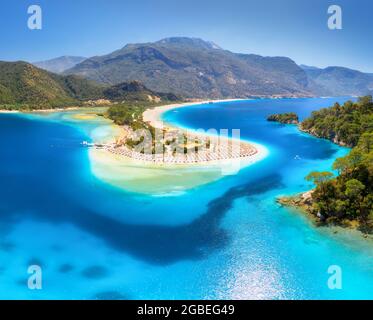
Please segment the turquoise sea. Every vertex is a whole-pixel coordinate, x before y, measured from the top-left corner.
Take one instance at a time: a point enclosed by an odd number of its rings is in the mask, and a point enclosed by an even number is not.
[[[90,139],[87,135],[93,124],[64,122],[62,117],[51,118],[36,115],[0,114],[0,299],[346,299],[373,298],[373,243],[362,238],[359,233],[341,229],[317,228],[301,214],[278,206],[275,201],[276,197],[308,190],[313,186],[303,179],[312,170],[330,170],[333,160],[346,154],[349,150],[299,132],[296,127],[267,122],[266,116],[273,113],[294,111],[304,118],[314,110],[347,100],[341,97],[305,99],[262,99],[199,105],[170,111],[164,115],[165,120],[187,128],[240,129],[242,138],[264,145],[270,154],[263,160],[242,170],[238,173],[178,195],[160,197],[126,192],[102,182],[91,173],[87,148],[82,147],[81,142]],[[27,288],[28,268],[32,263],[42,267],[42,290],[31,290]],[[341,266],[343,286],[341,290],[330,290],[327,285],[330,265]]]

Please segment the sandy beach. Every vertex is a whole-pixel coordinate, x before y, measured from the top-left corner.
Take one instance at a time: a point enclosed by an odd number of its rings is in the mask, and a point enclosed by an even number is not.
[[[93,173],[101,179],[113,185],[128,191],[168,196],[181,194],[186,190],[205,184],[210,183],[228,175],[236,174],[242,169],[263,159],[268,155],[268,151],[264,146],[254,143],[240,140],[239,142],[251,149],[250,156],[202,161],[190,162],[180,161],[180,163],[163,161],[157,162],[146,160],[140,155],[136,158],[129,154],[123,152],[122,148],[114,148],[104,149],[90,148],[89,154],[91,161],[91,168]],[[165,123],[162,120],[163,113],[174,109],[203,104],[211,103],[211,101],[204,101],[200,102],[168,105],[146,110],[143,114],[143,120],[155,127],[160,129],[164,128],[181,130],[169,123]],[[232,100],[219,100],[212,103],[227,101],[234,101]]]
[[[92,147],[88,148],[91,172],[99,179],[111,185],[130,192],[149,194],[155,196],[176,196],[189,189],[215,181],[227,175],[235,174],[243,168],[261,160],[268,155],[268,150],[262,145],[240,141],[254,150],[250,157],[239,157],[235,159],[228,159],[209,161],[202,161],[190,163],[156,163],[118,154],[119,149],[112,152],[106,149]],[[33,114],[70,123],[81,128],[91,139],[92,143],[111,145],[123,134],[124,128],[114,124],[111,120],[96,115],[97,108],[83,108],[79,110],[73,109],[51,112],[33,113]],[[168,105],[146,110],[143,115],[144,120],[158,128],[163,128],[162,113],[174,109],[207,103],[212,101]],[[166,123],[167,127],[181,130],[170,124]]]
[[[210,141],[215,148],[189,154],[178,154],[172,155],[166,154],[156,155],[140,153],[130,149],[124,145],[118,146],[115,141],[120,140],[120,136],[129,136],[129,129],[119,126],[114,126],[118,129],[109,143],[108,141],[102,146],[102,142],[94,141],[95,143],[99,143],[99,147],[95,148],[101,149],[118,157],[131,159],[143,165],[157,165],[169,167],[186,165],[189,166],[218,166],[225,172],[228,167],[239,168],[258,161],[265,157],[268,152],[266,148],[260,145],[250,142],[241,140],[240,138],[230,138],[224,136],[212,135],[208,133],[195,132],[192,130],[186,130],[163,121],[162,116],[165,112],[176,109],[181,108],[204,104],[211,104],[220,102],[239,101],[243,99],[228,99],[224,100],[212,100],[167,105],[148,109],[143,114],[143,121],[146,122],[154,128],[182,132],[188,135],[209,137]],[[74,115],[82,120],[90,120],[83,115]],[[122,133],[118,135],[118,131]]]
[[[244,141],[239,138],[230,138],[214,135],[204,132],[183,129],[166,122],[162,118],[163,114],[168,111],[180,108],[189,107],[196,105],[207,104],[212,104],[221,102],[240,101],[243,99],[227,99],[225,100],[210,100],[188,103],[184,103],[168,105],[147,109],[143,114],[143,121],[155,128],[160,129],[175,130],[183,132],[188,135],[192,135],[208,137],[212,140],[212,144],[218,145],[218,149],[213,151],[202,152],[200,157],[197,153],[194,158],[191,158],[183,160],[180,156],[176,159],[170,159],[170,157],[164,157],[163,161],[171,163],[181,163],[192,164],[196,163],[200,164],[209,163],[217,164],[226,163],[230,161],[241,161],[244,163],[250,163],[264,157],[266,153],[266,149],[262,146]],[[220,149],[229,143],[232,149],[229,151]],[[141,155],[137,155],[136,158],[141,158]],[[237,148],[234,153],[233,148]],[[123,153],[128,154],[128,151]]]
[[[19,113],[19,111],[15,110],[0,110],[0,114],[3,113],[3,114],[6,113]]]
[[[226,99],[224,100],[208,100],[196,102],[190,102],[161,106],[153,108],[146,110],[143,114],[143,120],[153,126],[153,127],[161,129],[165,127],[165,123],[162,119],[162,114],[168,111],[175,109],[193,106],[196,105],[224,102],[235,101],[240,101],[244,99]],[[167,124],[167,127],[174,127],[173,125]]]

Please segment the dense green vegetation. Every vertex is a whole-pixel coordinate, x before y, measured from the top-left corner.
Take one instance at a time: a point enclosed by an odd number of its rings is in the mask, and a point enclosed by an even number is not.
[[[152,135],[152,139],[155,135],[155,129],[143,121],[142,116],[143,112],[148,108],[153,107],[157,105],[157,103],[147,102],[132,102],[130,103],[125,103],[117,104],[110,106],[105,115],[105,116],[114,121],[118,125],[122,125],[130,127],[133,131],[143,129],[149,131]],[[125,142],[127,146],[132,147],[136,146],[140,141],[134,141],[131,139],[127,139]]]
[[[284,124],[297,124],[299,121],[298,117],[296,113],[290,112],[291,113],[275,114],[271,115],[267,117],[267,120],[270,121],[278,122]]]
[[[132,127],[134,130],[144,128],[148,128],[147,124],[143,123],[142,116],[143,113],[146,109],[178,101],[182,101],[182,97],[169,93],[162,93],[154,92],[145,87],[143,84],[137,81],[132,81],[130,82],[126,82],[106,88],[103,92],[105,98],[114,102],[107,111],[107,117],[113,120],[117,125],[126,125]]]
[[[133,131],[140,130],[146,130],[151,133],[153,144],[153,154],[155,147],[155,129],[147,123],[143,122],[142,115],[146,109],[174,102],[173,100],[162,100],[162,102],[148,101],[142,101],[124,102],[116,104],[110,106],[105,115],[107,117],[112,120],[119,125],[124,125],[130,127]],[[127,146],[132,147],[136,146],[140,142],[129,139],[125,142]]]
[[[337,103],[332,107],[323,109],[312,113],[311,117],[303,121],[301,125],[301,129],[318,137],[325,138],[333,141],[336,143],[352,147],[356,146],[361,136],[364,132],[369,132],[373,131],[373,114],[371,100],[371,96],[360,98],[358,103],[347,102],[342,106]]]
[[[26,62],[0,62],[0,109],[40,109],[55,108],[81,105],[84,100],[93,99],[99,99],[102,95],[104,87],[93,82],[76,76],[62,76],[54,74],[38,68]]]
[[[99,84],[74,75],[65,76],[54,74],[36,67],[26,62],[0,62],[0,109],[15,110],[25,110],[40,109],[59,108],[71,106],[80,106],[89,101],[102,100],[107,100],[107,104],[113,102],[117,102],[126,104],[130,102],[156,103],[181,99],[171,93],[159,93],[151,91],[137,81],[123,83],[110,87]]]
[[[158,132],[156,137],[156,129],[143,121],[142,116],[143,113],[146,109],[167,103],[171,103],[174,101],[168,100],[164,100],[162,103],[158,102],[133,102],[116,104],[111,106],[107,111],[105,116],[113,120],[116,124],[128,126],[134,131],[139,130],[140,136],[144,130],[151,135],[151,140],[149,146],[153,154],[160,152],[164,154],[168,146],[175,143],[178,145],[179,151],[181,151],[185,154],[191,151],[198,152],[202,148],[210,148],[211,140],[207,137],[205,141],[195,137],[194,141],[184,133],[180,131],[169,132],[166,129],[161,132],[161,140]],[[131,138],[117,143],[121,144],[122,143],[131,148],[136,146],[144,141],[143,137],[139,139],[133,139]],[[145,152],[145,150],[141,150],[141,152]],[[173,149],[173,153],[177,152]]]
[[[314,112],[311,117],[302,123],[302,127],[308,131],[318,136],[327,138],[336,142],[353,147],[350,153],[345,157],[336,160],[332,168],[340,173],[335,177],[331,172],[312,172],[305,178],[316,183],[316,188],[312,194],[313,205],[312,212],[329,221],[357,220],[365,227],[372,229],[373,225],[373,104],[371,95],[359,99],[357,103],[347,102],[342,106],[338,104],[331,108]]]
[[[13,109],[32,108],[37,105],[41,108],[63,106],[74,104],[75,99],[72,97],[64,90],[63,85],[51,77],[51,74],[45,71],[39,69],[27,63],[21,62],[0,62],[0,105],[2,109]]]
[[[110,106],[106,114],[108,118],[109,118],[119,125],[125,125],[130,126],[134,129],[136,129],[140,126],[144,126],[142,119],[142,113],[147,109],[159,105],[159,103],[145,102],[130,102],[124,103],[117,104]]]
[[[138,81],[133,81],[121,83],[114,86],[104,86],[74,75],[62,76],[45,71],[25,62],[0,62],[0,109],[13,110],[23,110],[23,111],[40,109],[61,108],[71,106],[97,105],[108,106],[107,112],[103,115],[113,120],[116,124],[130,126],[133,130],[144,129],[151,133],[154,141],[155,129],[142,121],[142,113],[148,108],[177,101],[181,101],[181,97],[170,93],[160,93],[151,91]],[[127,139],[126,143],[132,147],[140,142]]]
[[[104,86],[100,85],[96,83],[74,75],[67,76],[63,76],[52,74],[50,74],[53,79],[60,84],[66,93],[73,98],[79,101],[94,100],[102,98],[107,98],[103,94]]]
[[[105,98],[116,101],[148,101],[151,103],[156,103],[162,101],[176,101],[181,99],[180,97],[171,93],[164,93],[154,92],[145,87],[143,84],[138,81],[131,81],[129,82],[125,82],[109,87],[103,91]]]

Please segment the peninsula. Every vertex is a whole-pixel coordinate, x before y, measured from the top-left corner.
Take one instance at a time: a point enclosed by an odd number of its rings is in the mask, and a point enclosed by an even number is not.
[[[135,112],[131,114],[131,119],[122,128],[122,135],[117,138],[115,142],[104,145],[96,145],[96,147],[105,149],[109,152],[126,157],[133,158],[145,162],[150,162],[160,164],[192,164],[205,163],[234,160],[248,160],[258,154],[259,150],[250,143],[231,138],[221,135],[214,135],[207,133],[197,133],[193,131],[178,128],[162,121],[162,114],[170,110],[200,104],[211,103],[211,101],[204,101],[202,102],[174,104],[151,108],[145,110],[140,117],[136,118]],[[115,120],[110,109],[107,114]],[[144,138],[148,138],[148,143],[144,144]],[[135,147],[141,144],[142,146],[141,150]]]

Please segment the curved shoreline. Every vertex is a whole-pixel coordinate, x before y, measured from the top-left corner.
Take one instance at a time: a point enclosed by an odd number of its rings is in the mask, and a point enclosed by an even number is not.
[[[178,154],[145,154],[132,150],[125,146],[118,146],[114,143],[108,145],[103,147],[107,152],[146,163],[165,165],[206,165],[211,164],[223,166],[232,165],[227,162],[232,162],[236,166],[242,167],[260,160],[266,156],[268,152],[265,147],[257,144],[241,140],[240,137],[236,138],[216,135],[206,132],[198,132],[194,130],[183,128],[177,126],[163,121],[162,116],[165,112],[179,108],[188,107],[195,105],[199,105],[222,102],[239,101],[243,99],[229,99],[225,100],[203,101],[198,102],[166,105],[145,110],[142,115],[144,121],[154,128],[161,130],[165,130],[174,133],[182,133],[193,138],[202,139],[208,137],[212,147],[202,151]],[[123,137],[130,135],[129,130],[124,129]]]
[[[59,121],[71,123],[81,128],[94,144],[108,146],[99,148],[88,148],[88,154],[91,172],[97,178],[102,181],[125,191],[156,196],[174,196],[182,194],[187,190],[214,182],[228,175],[235,175],[242,169],[263,159],[269,152],[264,146],[253,143],[242,142],[256,151],[248,157],[232,159],[226,158],[221,160],[188,162],[182,160],[180,163],[159,161],[145,161],[140,158],[136,158],[131,155],[125,156],[117,153],[118,148],[114,148],[116,140],[124,133],[125,128],[115,124],[111,120],[99,116],[95,113],[96,108],[83,109],[55,110],[39,114]],[[211,101],[168,105],[155,108],[157,116],[161,117],[164,112],[173,109],[207,103]],[[181,131],[185,129],[172,124],[166,124],[171,128]],[[220,100],[215,102],[238,101],[234,100]],[[108,150],[111,145],[114,152]]]
[[[247,158],[226,159],[210,161],[196,161],[165,162],[145,161],[140,158],[132,157],[132,153],[127,157],[117,153],[120,149],[114,147],[117,139],[123,135],[126,129],[122,126],[114,124],[112,120],[98,116],[96,112],[97,108],[71,109],[55,110],[40,113],[41,116],[64,122],[68,122],[80,128],[93,144],[101,144],[107,148],[88,148],[88,153],[90,169],[93,175],[100,180],[125,191],[156,196],[172,196],[182,194],[187,190],[211,183],[229,175],[237,174],[242,169],[263,159],[269,152],[264,146],[253,143],[243,142],[256,151]],[[165,112],[172,109],[210,103],[212,101],[200,101],[155,107],[159,116]],[[185,129],[172,124],[166,124],[171,128],[181,131]],[[220,102],[237,101],[242,99],[235,99],[231,100],[220,100],[212,102]],[[111,146],[115,152],[107,150]],[[83,143],[88,147],[89,143]]]
[[[219,100],[208,100],[196,102],[190,102],[182,103],[167,105],[146,109],[143,114],[143,118],[144,122],[150,123],[153,127],[160,129],[164,128],[165,121],[162,119],[162,115],[166,112],[177,109],[182,108],[200,105],[220,103],[223,102],[230,102],[245,101],[245,99],[223,99]],[[169,127],[173,128],[182,129],[174,126],[174,125],[167,123]]]
[[[150,161],[145,161],[141,158],[135,158],[130,156],[124,156],[116,152],[120,150],[113,148],[111,153],[107,148],[89,148],[89,155],[92,173],[100,179],[114,186],[127,191],[155,196],[172,196],[179,195],[190,189],[216,181],[227,175],[237,174],[242,169],[261,160],[267,156],[269,152],[264,146],[254,143],[242,142],[254,149],[256,152],[249,157],[243,158],[213,161],[170,163]],[[178,108],[203,104],[205,102],[191,103],[168,105],[146,110],[145,119],[149,122],[149,110],[151,116],[155,116],[163,126],[162,114],[167,111]],[[166,123],[171,128],[175,128],[179,130],[185,130],[172,124]],[[122,134],[125,129],[116,125],[115,128],[121,128]],[[115,139],[115,135],[111,134],[109,135]],[[113,138],[111,141],[114,144]]]

